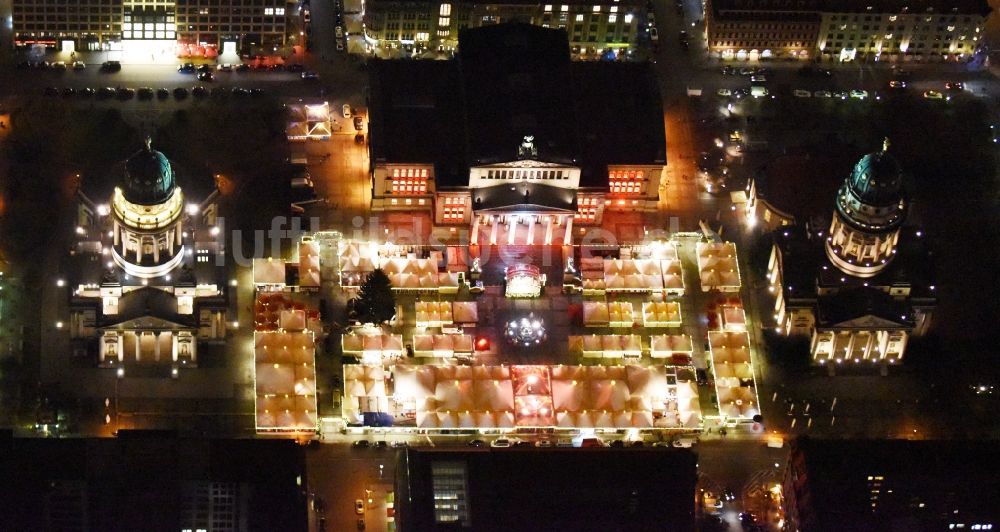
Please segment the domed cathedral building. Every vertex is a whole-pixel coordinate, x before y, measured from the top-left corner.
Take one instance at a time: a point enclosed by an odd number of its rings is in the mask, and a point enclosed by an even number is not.
[[[900,228],[906,216],[907,204],[902,194],[902,171],[896,159],[888,153],[889,142],[886,138],[882,150],[865,155],[855,166],[850,176],[839,189],[834,213],[825,246],[827,258],[841,270],[855,277],[870,278],[883,271],[895,256],[900,233]]]
[[[816,364],[895,364],[901,361],[911,338],[927,333],[936,302],[936,288],[932,276],[932,254],[926,249],[922,231],[907,221],[908,203],[905,193],[903,168],[892,154],[887,139],[881,149],[864,155],[837,188],[832,201],[832,216],[827,224],[820,213],[799,213],[803,220],[788,216],[797,209],[781,203],[795,196],[794,186],[833,190],[836,185],[831,183],[812,183],[810,173],[778,181],[794,188],[783,195],[764,192],[769,188],[760,177],[751,182],[753,208],[748,207],[748,217],[762,211],[766,216],[773,243],[767,267],[768,289],[774,297],[773,316],[777,333],[809,336],[812,359]]]
[[[219,224],[216,189],[190,193],[182,189],[168,157],[154,149],[148,137],[144,146],[115,168],[116,177],[112,190],[80,186],[75,246],[71,252],[74,263],[71,271],[80,277],[73,281],[69,327],[76,356],[95,356],[101,367],[120,367],[136,364],[168,368],[175,377],[180,368],[197,367],[198,343],[223,342],[226,332],[226,276],[224,240]]]

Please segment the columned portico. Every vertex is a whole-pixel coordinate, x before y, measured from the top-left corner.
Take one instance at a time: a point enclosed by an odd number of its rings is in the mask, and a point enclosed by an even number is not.
[[[531,213],[499,214],[481,213],[475,215],[471,229],[471,244],[475,245],[480,244],[481,235],[489,235],[485,241],[490,245],[504,244],[509,245],[572,245],[572,235],[573,215],[566,213]]]

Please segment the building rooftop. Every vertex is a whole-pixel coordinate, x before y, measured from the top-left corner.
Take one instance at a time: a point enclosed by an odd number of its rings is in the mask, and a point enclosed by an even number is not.
[[[230,496],[237,530],[306,530],[306,504],[296,479],[305,479],[305,462],[301,446],[290,440],[220,440],[179,438],[170,431],[121,431],[117,438],[69,439],[48,439],[0,437],[0,472],[7,481],[0,488],[5,510],[0,513],[0,530],[178,530],[196,527],[189,516],[204,512],[214,485]],[[199,489],[206,494],[199,499]]]
[[[135,153],[125,161],[122,188],[125,199],[132,203],[142,205],[154,205],[162,203],[168,199],[176,187],[172,167],[165,155],[151,148],[151,139],[147,138],[144,148]]]
[[[581,149],[576,135],[577,127],[572,99],[567,97],[567,90],[573,86],[569,67],[571,63],[568,39],[565,30],[545,28],[528,24],[515,23],[486,26],[461,32],[458,49],[458,65],[462,78],[469,165],[479,165],[516,160],[522,139],[532,135],[538,152],[536,159],[556,163],[571,164]]]
[[[524,183],[510,183],[475,189],[473,196],[473,209],[477,211],[515,209],[525,205],[533,205],[572,212],[576,211],[576,202],[574,190],[537,183],[522,182]]]
[[[798,529],[804,532],[817,532],[851,530],[859,532],[893,530],[925,531],[958,529],[973,530],[976,524],[992,524],[994,529],[1000,519],[1000,465],[1000,447],[994,442],[882,440],[823,441],[805,438],[794,441],[786,481],[786,498],[798,514]]]
[[[537,153],[531,159],[582,166],[581,187],[608,187],[607,164],[665,164],[665,140],[662,101],[653,70],[647,63],[604,62],[571,62],[566,32],[523,24],[502,24],[465,31],[461,34],[458,59],[443,61],[372,61],[370,69],[370,150],[375,162],[434,164],[438,188],[467,187],[470,166],[517,160],[524,136],[532,136]]]
[[[714,12],[723,11],[791,12],[804,12],[808,11],[842,13],[906,13],[922,13],[931,12],[987,15],[991,9],[987,0],[813,0],[801,0],[791,3],[784,0],[711,0]]]
[[[827,216],[835,204],[837,191],[848,174],[851,164],[857,160],[854,156],[847,155],[845,150],[828,150],[821,155],[805,151],[794,152],[774,158],[757,169],[754,174],[757,195],[775,209],[794,218],[799,223],[804,223],[817,214]]]
[[[531,531],[536,530],[663,530],[666,522],[669,530],[683,531],[694,530],[694,497],[696,478],[696,456],[688,450],[652,448],[633,449],[589,448],[545,449],[528,448],[455,450],[451,449],[409,449],[399,455],[396,479],[397,523],[402,531],[423,531],[473,529],[478,531],[507,530]],[[464,479],[448,489],[464,491],[466,515],[453,522],[435,520],[435,493],[449,479]]]

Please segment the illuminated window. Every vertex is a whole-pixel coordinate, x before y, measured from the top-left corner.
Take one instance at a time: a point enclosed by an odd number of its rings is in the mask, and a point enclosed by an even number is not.
[[[582,222],[592,222],[596,220],[598,206],[599,202],[597,198],[593,197],[582,197],[578,199],[578,209],[574,216],[575,221]]]
[[[611,15],[608,15],[608,22],[609,24],[613,24],[616,23],[617,19],[617,15],[613,14],[609,14]]]
[[[552,10],[552,5],[550,4],[546,4],[544,7],[544,11],[547,12],[551,12]]]
[[[624,22],[627,24],[629,24],[632,22],[633,16],[632,14],[626,14],[624,18]]]
[[[601,6],[597,5],[593,6],[593,12],[595,13],[599,13],[601,10]]]
[[[427,169],[409,168],[393,168],[391,180],[391,193],[399,195],[421,195],[427,193],[427,180],[428,178]]]
[[[577,14],[575,18],[576,22],[583,22],[584,17],[585,16],[581,14]]]
[[[625,171],[624,170],[609,171],[609,189],[612,194],[619,195],[636,195],[641,193],[643,174],[634,170]]]
[[[264,14],[267,15],[274,15],[274,9],[270,7],[266,8],[264,8]]]
[[[610,13],[616,13],[618,12],[618,8],[617,6],[613,6],[611,7],[610,8]]]
[[[283,7],[277,7],[279,8],[275,8],[275,14],[281,16],[285,15],[285,8]]]
[[[440,5],[439,16],[444,17],[449,17],[451,13],[451,5],[446,3]]]
[[[462,197],[451,196],[447,196],[443,198],[444,205],[443,210],[443,220],[446,222],[459,222],[464,221],[466,200]]]
[[[560,7],[560,11],[563,12],[568,12],[569,8],[569,6],[567,5],[561,5]]]

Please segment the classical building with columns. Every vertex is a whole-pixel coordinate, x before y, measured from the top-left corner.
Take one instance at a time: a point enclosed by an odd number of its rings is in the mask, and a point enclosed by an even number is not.
[[[178,369],[197,366],[198,343],[222,342],[226,333],[226,309],[225,286],[224,245],[217,219],[216,191],[206,191],[204,200],[195,200],[180,187],[170,161],[147,140],[145,146],[117,167],[120,176],[111,190],[80,190],[76,245],[72,252],[76,279],[72,280],[71,316],[68,324],[76,355],[95,356],[101,367],[119,367],[130,364],[160,365],[171,368],[174,375]]]
[[[772,231],[773,244],[767,267],[768,289],[774,297],[773,315],[777,331],[783,334],[809,336],[812,361],[821,364],[867,363],[894,364],[902,360],[910,338],[927,333],[936,301],[936,291],[931,272],[931,255],[924,246],[923,232],[919,228],[906,225],[907,201],[902,187],[904,174],[897,160],[891,155],[887,140],[882,149],[863,156],[837,190],[833,203],[832,221],[828,223],[817,216],[798,223],[794,221],[776,226]],[[812,186],[806,179],[799,185]],[[777,212],[791,210],[772,207]]]
[[[560,244],[571,240],[572,225],[599,225],[606,210],[647,211],[656,209],[666,164],[663,106],[655,75],[647,63],[613,62],[572,62],[566,31],[523,24],[501,24],[464,31],[459,39],[459,58],[446,61],[373,61],[370,65],[370,139],[373,209],[379,211],[424,211],[432,216],[434,226],[468,227],[476,238],[520,244]]]

